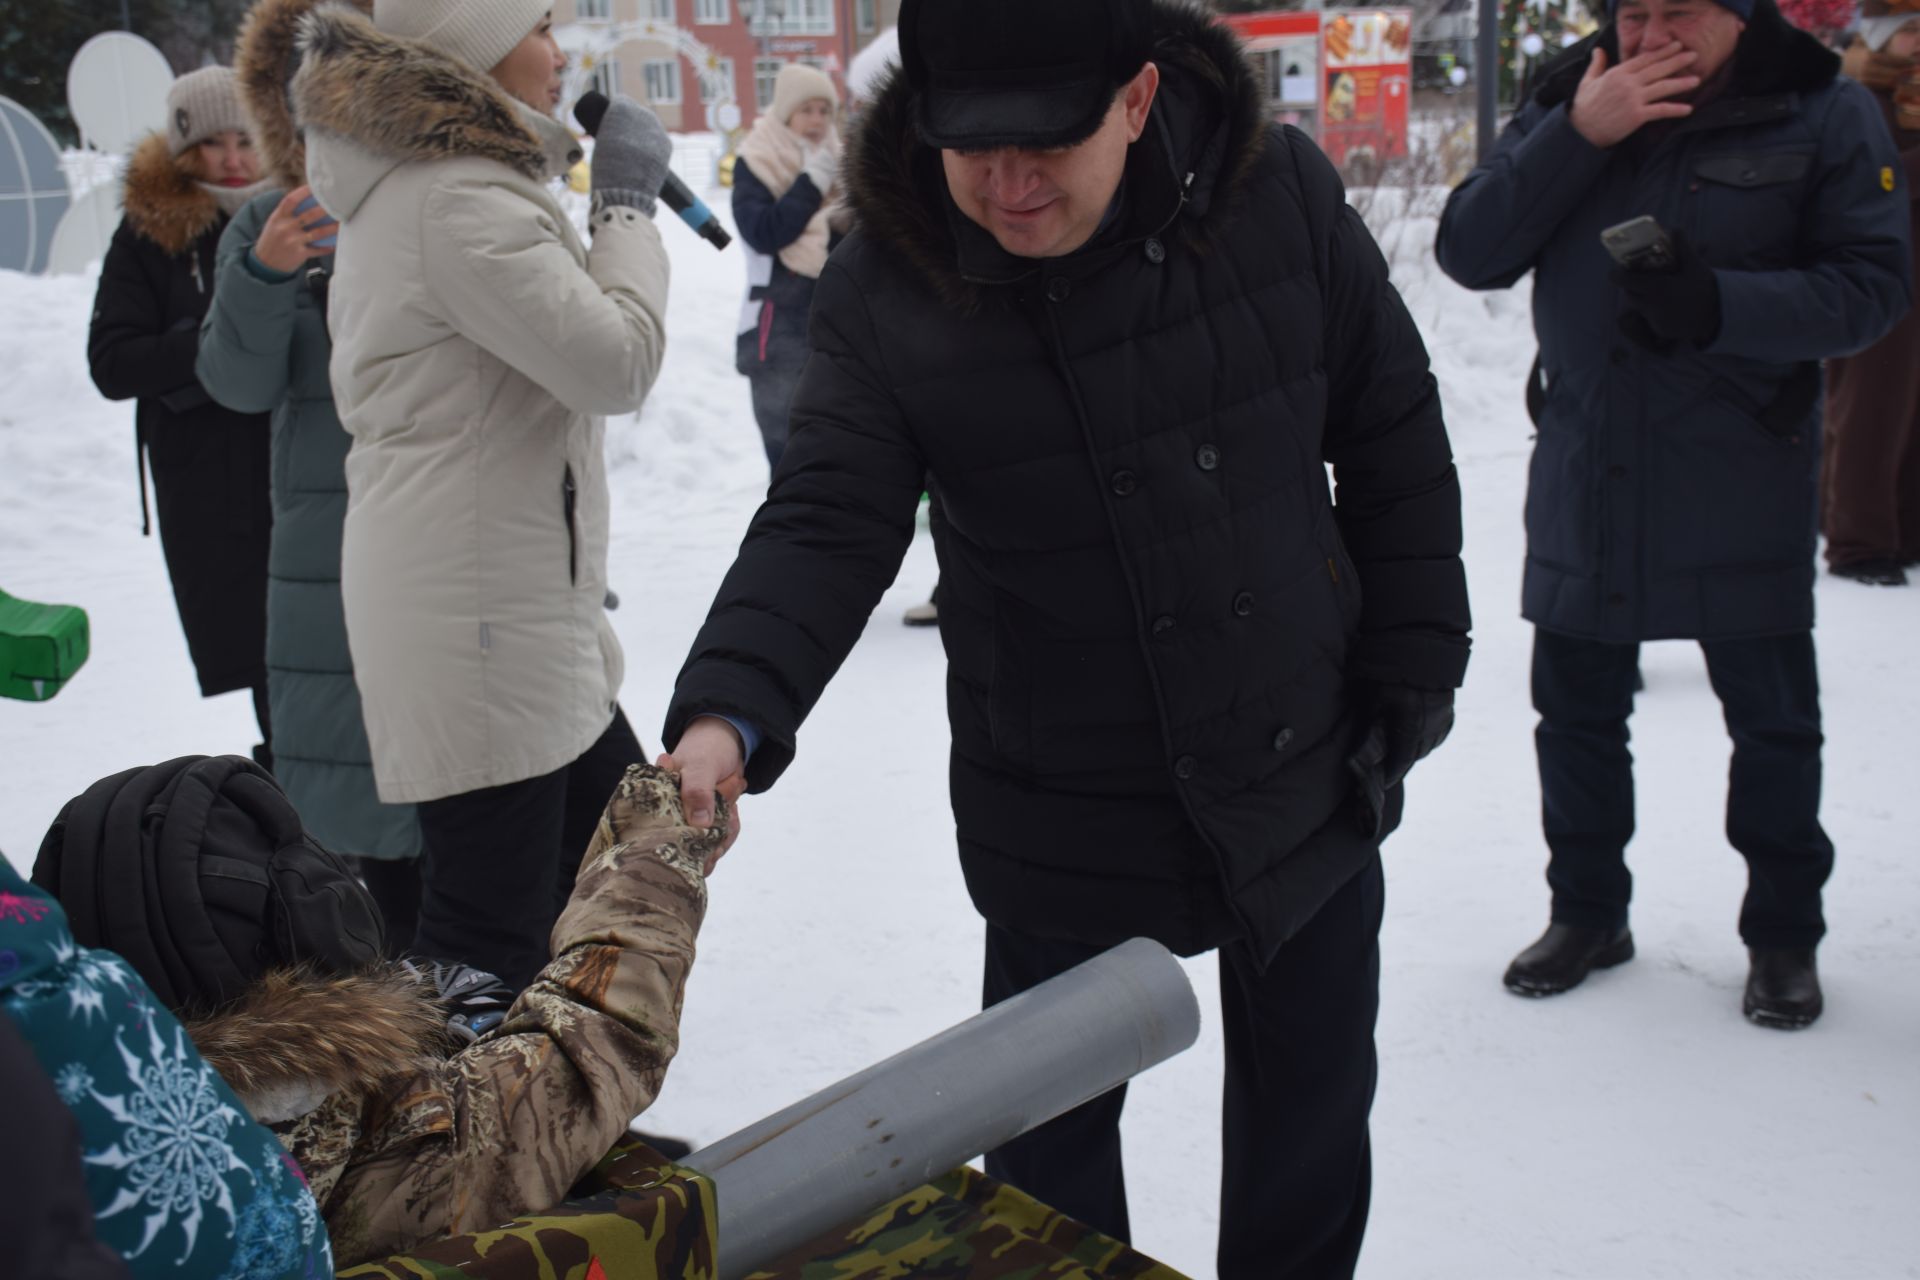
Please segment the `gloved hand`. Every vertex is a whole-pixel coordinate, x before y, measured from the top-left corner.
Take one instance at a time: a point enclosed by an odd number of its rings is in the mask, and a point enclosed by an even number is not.
[[[1675,266],[1665,271],[1614,269],[1610,281],[1622,292],[1625,309],[1618,322],[1623,333],[1638,345],[1658,355],[1669,355],[1677,342],[1690,342],[1702,348],[1718,336],[1723,321],[1718,281],[1712,269],[1691,248],[1683,232],[1672,233]]]
[[[804,150],[802,170],[810,178],[818,192],[824,197],[829,193],[836,178],[839,158],[835,151],[825,146],[809,146]]]
[[[449,1033],[458,1045],[464,1047],[501,1024],[517,994],[493,974],[459,963],[413,957],[401,961],[402,969],[430,986],[446,1010]]]
[[[596,136],[591,168],[592,203],[595,210],[609,204],[633,207],[651,217],[655,212],[658,194],[667,172],[673,144],[654,112],[624,95],[615,95],[608,106]]]
[[[1361,826],[1376,835],[1379,816],[1385,811],[1386,793],[1403,782],[1411,768],[1445,741],[1454,723],[1454,694],[1452,690],[1436,691],[1395,684],[1374,686],[1365,696],[1370,723],[1365,737],[1348,762],[1362,806]]]

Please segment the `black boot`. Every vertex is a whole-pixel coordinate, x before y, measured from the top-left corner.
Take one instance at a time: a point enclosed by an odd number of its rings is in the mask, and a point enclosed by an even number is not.
[[[1810,1026],[1823,1011],[1823,998],[1817,974],[1814,949],[1771,949],[1749,948],[1750,970],[1743,1001],[1743,1011],[1748,1020],[1760,1026],[1776,1029],[1794,1030]]]
[[[1908,577],[1901,563],[1894,558],[1861,561],[1831,567],[1830,572],[1834,575],[1850,579],[1867,585],[1882,586],[1904,586],[1908,584]]]
[[[1507,970],[1503,981],[1509,991],[1532,998],[1561,994],[1580,984],[1594,970],[1614,967],[1631,959],[1635,953],[1630,931],[1624,926],[1616,931],[1583,927],[1554,922],[1534,944],[1518,955]]]

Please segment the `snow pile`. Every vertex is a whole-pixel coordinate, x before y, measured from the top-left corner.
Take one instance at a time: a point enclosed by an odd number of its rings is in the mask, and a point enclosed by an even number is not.
[[[890,72],[901,64],[898,28],[890,27],[878,33],[869,44],[855,55],[849,64],[846,75],[846,86],[849,97],[856,102],[870,101],[876,96],[881,84]]]
[[[1830,1012],[1813,1032],[1785,1036],[1748,1027],[1737,1012],[1745,960],[1733,927],[1745,871],[1720,834],[1727,742],[1694,645],[1650,645],[1634,740],[1639,762],[1637,961],[1558,1001],[1521,1002],[1499,988],[1500,970],[1547,917],[1526,676],[1530,631],[1517,617],[1522,495],[1531,440],[1520,393],[1533,350],[1526,293],[1466,294],[1431,265],[1432,222],[1377,218],[1407,304],[1428,338],[1462,469],[1476,650],[1453,741],[1414,775],[1407,826],[1389,843],[1374,1212],[1362,1273],[1378,1277],[1920,1277],[1911,1206],[1920,1181],[1920,989],[1912,726],[1920,721],[1920,595],[1823,580],[1819,590],[1829,746],[1825,816],[1840,852],[1822,958]],[[923,535],[864,638],[802,734],[800,757],[778,790],[745,805],[746,836],[716,877],[677,1062],[647,1126],[707,1142],[967,1016],[978,1006],[980,932],[953,858],[939,639],[897,621],[933,584],[933,556]],[[94,622],[94,658],[70,688],[48,704],[0,703],[0,848],[24,868],[60,804],[107,771],[190,752],[242,751],[255,740],[246,698],[198,699],[155,541],[139,537],[131,406],[103,402],[87,380],[84,351],[93,280],[0,278],[0,586],[21,597],[86,605]],[[643,414],[610,424],[617,626],[629,655],[625,706],[651,747],[677,669],[765,485],[765,463],[732,350],[744,268],[663,215],[674,266],[667,366]],[[1134,1085],[1126,1117],[1136,1241],[1197,1280],[1213,1275],[1221,1044],[1210,1013],[1199,1046]],[[1210,1011],[1215,967],[1205,957],[1188,966]]]

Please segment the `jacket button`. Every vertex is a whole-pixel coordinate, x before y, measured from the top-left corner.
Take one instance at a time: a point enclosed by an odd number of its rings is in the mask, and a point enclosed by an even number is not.
[[[1070,282],[1067,278],[1057,276],[1050,279],[1047,284],[1047,297],[1051,302],[1058,303],[1064,302],[1070,295],[1072,287]]]
[[[1144,244],[1144,253],[1148,261],[1156,265],[1165,261],[1166,252],[1161,242],[1156,238],[1149,238]]]
[[[1203,444],[1197,449],[1195,457],[1196,464],[1202,471],[1213,471],[1218,467],[1220,460],[1220,453],[1216,446],[1209,444]]]
[[[1190,779],[1197,770],[1198,762],[1191,756],[1181,756],[1174,762],[1173,771],[1176,778],[1182,780]]]
[[[1121,470],[1114,473],[1111,479],[1111,488],[1116,495],[1124,497],[1134,493],[1138,486],[1137,476],[1129,470]]]
[[[1276,734],[1273,741],[1273,748],[1277,751],[1283,751],[1287,749],[1294,737],[1294,731],[1289,727],[1283,727]]]
[[[1608,475],[1614,479],[1621,479],[1626,477],[1627,473],[1627,468],[1620,465],[1613,465],[1608,468]]]
[[[1629,359],[1629,353],[1624,347],[1616,346],[1611,349],[1610,356],[1612,363],[1618,366],[1627,364]]]
[[[1175,620],[1171,616],[1162,615],[1154,619],[1151,625],[1151,634],[1160,635],[1172,629],[1175,625]]]
[[[1609,595],[1608,600],[1611,605],[1618,606],[1623,605],[1628,601],[1625,593],[1615,592]]]
[[[1242,591],[1235,596],[1232,603],[1232,607],[1234,614],[1240,617],[1247,617],[1253,612],[1254,598],[1251,593]]]

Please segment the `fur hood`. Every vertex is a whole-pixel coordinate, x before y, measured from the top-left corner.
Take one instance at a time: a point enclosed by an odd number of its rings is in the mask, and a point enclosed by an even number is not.
[[[1130,150],[1127,172],[1127,233],[1145,237],[1182,218],[1181,232],[1202,242],[1230,219],[1245,179],[1265,147],[1268,123],[1258,82],[1236,35],[1209,11],[1182,0],[1155,0],[1153,60],[1161,70],[1161,85],[1145,132]],[[849,193],[863,236],[880,241],[907,259],[950,303],[965,310],[979,304],[981,287],[1030,273],[1033,265],[1007,255],[959,213],[948,196],[937,150],[922,142],[916,124],[916,95],[897,66],[880,90],[854,136],[847,173]]]
[[[167,139],[158,132],[144,139],[130,156],[123,180],[123,208],[128,225],[172,257],[181,254],[221,221],[222,214],[216,199],[172,156]]]
[[[1813,37],[1787,23],[1773,0],[1755,0],[1754,10],[1735,48],[1733,81],[1727,93],[1727,100],[1790,93],[1812,92],[1830,85],[1840,74],[1840,58]],[[1556,57],[1540,71],[1540,85],[1533,97],[1541,106],[1550,108],[1572,100],[1596,46],[1605,49],[1611,66],[1620,60],[1616,28],[1610,23]]]
[[[444,1014],[425,984],[397,967],[342,977],[325,976],[304,968],[268,972],[232,1005],[186,1024],[198,1050],[262,1123],[275,1124],[304,1115],[330,1096],[347,1091],[365,1092],[386,1078],[414,1068],[422,1057],[442,1056],[450,1049]]]
[[[321,0],[258,0],[245,20],[236,43],[235,70],[244,108],[252,124],[254,143],[262,158],[264,170],[281,189],[291,189],[306,183],[306,162],[304,142],[293,114],[289,86],[298,67],[300,22]],[[371,14],[371,0],[342,0],[365,14]]]
[[[583,155],[577,140],[560,122],[515,101],[492,78],[417,42],[379,32],[365,12],[338,1],[317,7],[296,19],[299,66],[290,87],[295,119],[315,152],[329,151],[326,166],[308,166],[317,188],[322,186],[317,168],[325,167],[334,190],[321,196],[332,214],[347,219],[384,174],[402,164],[468,157],[491,159],[536,182],[563,174]],[[344,164],[330,144],[343,144],[356,159]]]

